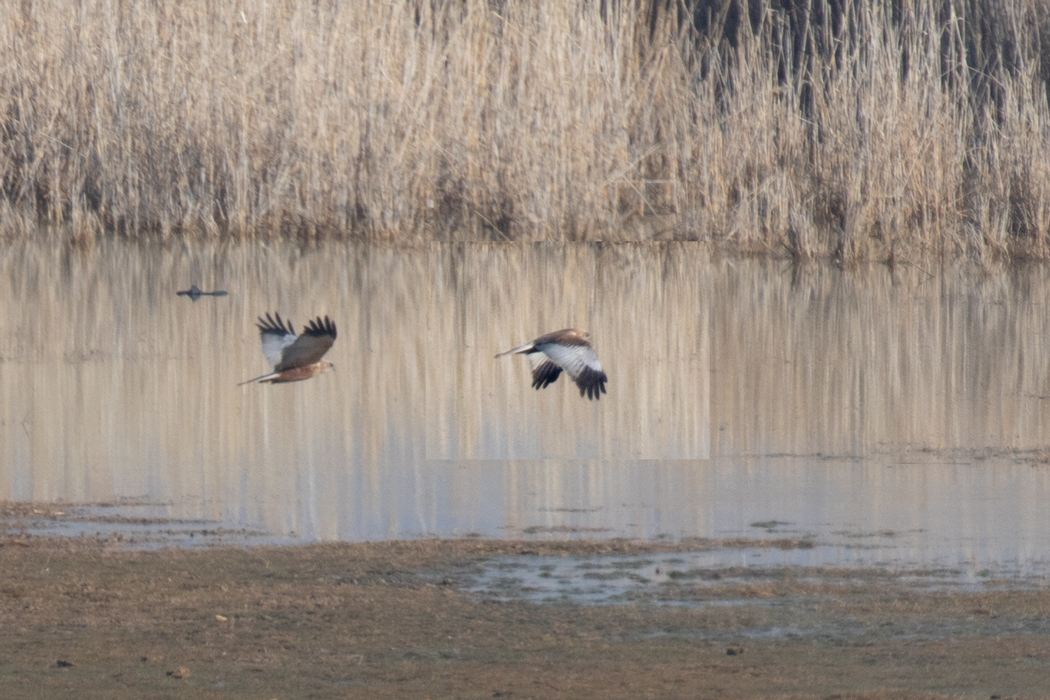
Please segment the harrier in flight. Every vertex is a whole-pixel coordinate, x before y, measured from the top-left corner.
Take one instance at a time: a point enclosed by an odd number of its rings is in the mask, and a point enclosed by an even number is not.
[[[529,360],[533,378],[532,387],[541,389],[556,381],[563,370],[579,387],[581,396],[585,395],[590,399],[600,399],[600,394],[607,393],[605,386],[608,379],[591,344],[589,332],[575,329],[566,329],[546,334],[524,345],[496,355],[497,358],[508,354],[526,354]]]
[[[297,337],[290,322],[284,323],[279,314],[275,313],[276,320],[268,312],[265,318],[260,317],[257,325],[260,330],[263,354],[273,367],[273,372],[240,383],[239,385],[255,382],[268,382],[273,383],[299,381],[315,376],[334,366],[331,362],[321,360],[322,356],[332,347],[337,335],[336,326],[327,316],[309,322],[301,334]]]

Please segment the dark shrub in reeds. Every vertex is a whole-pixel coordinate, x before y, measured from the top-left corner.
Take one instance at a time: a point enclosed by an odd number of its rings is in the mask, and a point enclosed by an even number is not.
[[[108,233],[131,237],[359,238],[399,242],[438,240],[704,240],[735,252],[882,260],[963,255],[1006,258],[1050,256],[1050,152],[1048,12],[1042,0],[751,0],[530,2],[526,0],[407,0],[400,2],[173,3],[38,0],[6,4],[0,29],[0,224],[8,235],[31,235],[43,225],[60,225],[81,240]]]

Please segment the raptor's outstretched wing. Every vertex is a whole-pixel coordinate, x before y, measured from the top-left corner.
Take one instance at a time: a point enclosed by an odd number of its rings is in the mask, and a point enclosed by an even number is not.
[[[590,399],[599,399],[601,393],[606,393],[605,384],[608,379],[595,352],[590,345],[556,343],[541,344],[537,346],[553,363],[562,369],[570,376],[580,389],[581,396],[585,395]]]
[[[262,346],[262,351],[268,362],[276,369],[282,363],[284,350],[296,342],[296,336],[292,324],[283,322],[279,313],[275,314],[276,320],[267,313],[265,319],[260,316],[257,325],[260,331]]]
[[[335,324],[326,316],[309,322],[297,338],[290,322],[284,327],[278,313],[275,320],[267,313],[266,320],[260,317],[258,326],[260,329],[264,354],[278,372],[317,363],[333,345],[337,336]]]

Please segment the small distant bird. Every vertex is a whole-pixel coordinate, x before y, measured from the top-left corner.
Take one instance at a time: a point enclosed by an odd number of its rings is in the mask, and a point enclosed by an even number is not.
[[[275,370],[271,373],[242,382],[238,385],[254,382],[278,383],[304,380],[319,374],[335,366],[330,362],[320,359],[332,346],[337,336],[336,326],[327,316],[309,322],[301,334],[297,337],[291,323],[284,323],[277,312],[274,320],[268,312],[265,318],[259,317],[257,326],[260,330],[263,354]]]
[[[538,390],[556,381],[561,372],[565,371],[580,389],[581,396],[585,395],[590,399],[600,399],[600,394],[607,393],[605,386],[608,379],[590,342],[590,333],[575,329],[564,329],[543,335],[529,343],[496,355],[497,358],[508,354],[526,354],[532,370],[532,386]]]
[[[189,290],[182,290],[177,292],[177,295],[182,296],[189,296],[194,303],[202,296],[225,296],[229,293],[225,290],[207,291],[201,291],[194,283]]]

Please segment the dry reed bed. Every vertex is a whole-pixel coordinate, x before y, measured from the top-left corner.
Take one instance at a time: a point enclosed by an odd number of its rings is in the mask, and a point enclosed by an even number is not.
[[[62,225],[81,242],[111,232],[130,237],[352,237],[401,242],[437,240],[703,240],[739,252],[886,260],[934,256],[1050,257],[1050,126],[1038,37],[1048,26],[1040,0],[921,0],[900,3],[896,15],[874,0],[836,0],[845,21],[813,20],[802,3],[781,2],[790,12],[763,7],[729,41],[720,3],[699,1],[694,22],[656,2],[441,0],[181,3],[88,0],[0,0],[0,228],[7,237],[35,235],[41,225]],[[981,60],[981,42],[1010,44],[1009,61]]]

